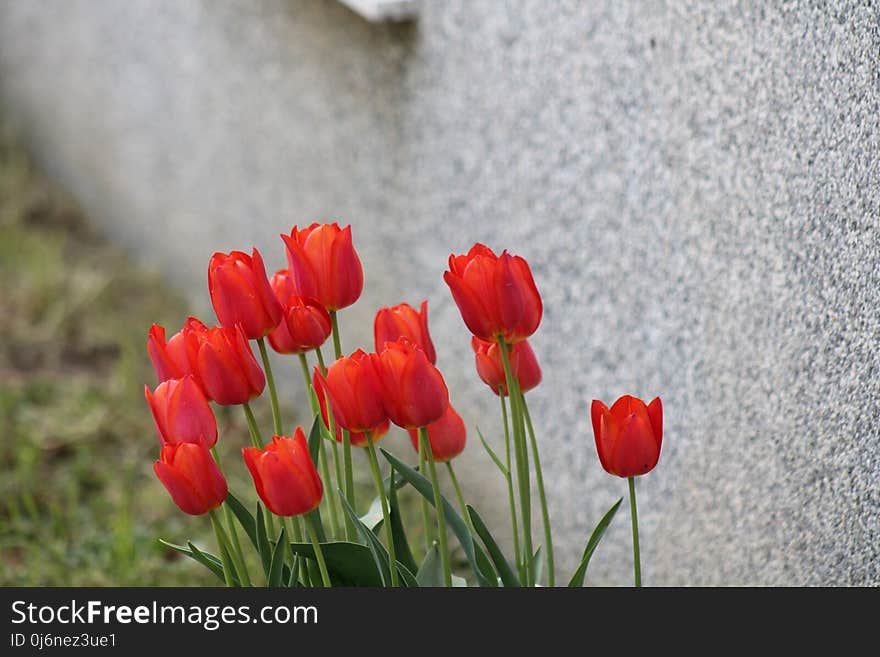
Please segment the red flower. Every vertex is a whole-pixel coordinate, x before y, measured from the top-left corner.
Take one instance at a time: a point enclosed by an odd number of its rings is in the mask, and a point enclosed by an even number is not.
[[[655,467],[659,459],[662,441],[662,407],[660,398],[655,398],[647,407],[641,399],[626,395],[618,399],[609,410],[601,401],[593,400],[591,408],[591,416],[597,450],[602,467],[611,474],[626,478],[645,474]]]
[[[354,433],[372,432],[387,422],[388,417],[383,403],[380,385],[370,355],[360,349],[347,357],[341,357],[328,368],[325,376],[316,371],[316,377],[324,393],[328,396],[335,421],[338,425]]]
[[[276,327],[281,320],[281,307],[269,284],[263,262],[258,250],[254,248],[251,256],[239,251],[233,251],[229,254],[214,253],[209,263],[208,272],[209,290],[214,309],[221,325],[231,328],[240,323],[248,339],[257,339],[265,336]]]
[[[341,230],[337,223],[329,224],[314,223],[307,228],[299,230],[295,225],[289,235],[280,235],[286,244],[289,267],[298,296],[314,298],[328,310],[333,311],[352,305],[360,296],[363,288],[363,270],[356,252],[353,248],[350,225]]]
[[[449,255],[449,269],[444,276],[467,327],[476,336],[487,341],[497,341],[500,334],[506,342],[517,342],[534,334],[542,318],[542,302],[527,262],[519,256],[511,256],[505,251],[498,257],[487,247],[479,243],[474,245],[466,255]]]
[[[408,304],[402,303],[390,308],[381,308],[375,316],[374,325],[375,348],[377,353],[383,350],[385,342],[393,342],[401,337],[405,337],[420,347],[425,353],[431,363],[436,365],[436,353],[428,329],[427,301],[422,301],[419,312]]]
[[[176,334],[166,342],[166,333],[164,327],[154,324],[150,327],[147,345],[148,352],[158,379],[159,383],[172,379],[181,378],[191,372],[185,349],[182,331]],[[202,324],[197,319],[190,317],[186,323],[195,322]]]
[[[450,460],[458,455],[464,450],[466,442],[466,429],[463,420],[450,403],[443,417],[427,426],[428,439],[435,462],[444,462]],[[418,453],[419,447],[419,435],[417,429],[410,429],[409,434],[414,448]]]
[[[331,319],[325,308],[315,300],[298,296],[289,270],[280,270],[273,275],[270,284],[282,307],[282,320],[268,336],[269,343],[276,352],[286,354],[299,354],[318,348],[326,341],[332,330]]]
[[[319,403],[323,424],[329,430],[330,425],[327,406],[326,398],[323,387],[320,382],[318,370],[316,367],[313,377],[313,386]],[[390,427],[390,421],[386,418],[384,422],[370,431],[371,438],[373,443],[378,442],[386,434]],[[357,447],[362,447],[366,446],[367,442],[366,434],[362,432],[349,432],[350,445]],[[335,426],[335,437],[337,442],[342,442],[342,428],[338,422],[334,422]]]
[[[385,343],[385,347],[381,353],[372,355],[382,388],[385,409],[392,422],[406,429],[410,429],[428,425],[442,417],[449,404],[447,387],[441,373],[429,361],[425,353],[416,345],[405,338],[400,338],[396,341]]]
[[[505,373],[499,345],[481,340],[474,336],[472,340],[472,345],[475,355],[476,368],[479,376],[496,394],[508,395]],[[517,378],[522,394],[532,389],[541,382],[542,374],[534,353],[527,339],[513,344],[508,356],[512,374]]]
[[[272,513],[281,516],[294,516],[310,512],[320,504],[323,491],[322,483],[310,455],[307,442],[302,428],[298,427],[293,438],[273,436],[272,441],[262,450],[255,447],[247,447],[242,449],[244,460],[253,478],[256,489],[261,499]]]
[[[162,444],[199,443],[210,449],[216,443],[218,435],[216,420],[208,402],[192,375],[187,375],[180,379],[170,379],[162,383],[153,392],[145,385],[145,397],[151,409],[158,432]]]
[[[236,324],[235,328],[217,327],[201,330],[196,327],[183,329],[187,356],[194,376],[207,397],[222,405],[242,404],[260,395],[265,385],[265,377],[255,359],[249,343],[241,326]]]
[[[227,497],[227,482],[205,446],[197,443],[181,443],[177,444],[167,444],[162,447],[160,458],[154,465],[154,471],[180,509],[189,515],[200,515],[219,507]]]

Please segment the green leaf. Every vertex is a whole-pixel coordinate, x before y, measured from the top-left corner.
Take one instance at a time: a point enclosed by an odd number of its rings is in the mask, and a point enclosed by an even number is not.
[[[453,588],[468,588],[467,580],[465,578],[452,574],[452,584]]]
[[[319,464],[319,452],[321,444],[321,427],[323,424],[320,414],[316,414],[308,437],[308,445],[310,454],[315,467],[318,468]]]
[[[321,544],[327,540],[320,513],[320,507],[316,507],[314,510],[306,514],[315,530],[316,538]]]
[[[225,585],[225,580],[222,563],[218,558],[211,554],[200,551],[191,543],[187,546],[183,546],[166,541],[163,539],[158,539],[159,543],[165,546],[183,554],[211,570]]]
[[[257,550],[261,558],[265,575],[268,577],[270,572],[271,560],[271,548],[267,533],[264,514],[262,506],[258,501],[256,515],[256,528]]]
[[[404,564],[409,571],[414,572],[418,570],[408,542],[403,524],[397,495],[396,491],[398,487],[396,483],[394,470],[392,469],[390,476],[389,495],[390,517],[390,522],[392,530],[392,539],[394,543],[395,552],[398,562]]]
[[[505,587],[520,587],[521,583],[494,538],[489,531],[483,520],[474,508],[468,505],[467,508],[473,526],[478,535],[483,542]]]
[[[583,585],[588,565],[592,555],[606,531],[622,502],[622,496],[605,514],[596,526],[586,545],[580,564],[568,584],[569,587],[582,587]]]
[[[510,474],[508,469],[489,445],[477,426],[477,432],[483,446],[505,478],[506,479],[510,477]]]
[[[542,546],[539,546],[532,557],[531,564],[531,571],[533,574],[533,579],[536,584],[540,582],[543,572],[545,561],[542,552]]]
[[[358,530],[367,546],[373,558],[375,567],[380,576],[382,582],[382,586],[388,586],[390,581],[389,558],[387,552],[384,547],[378,539],[373,533],[371,529],[362,523],[340,489],[339,494],[344,509]]]
[[[338,586],[381,587],[383,583],[369,548],[359,543],[341,542],[334,542],[322,543],[321,547],[333,585]],[[290,547],[295,553],[316,562],[314,549],[311,543],[292,543]]]
[[[226,503],[238,520],[255,549],[259,550],[256,531],[256,522],[254,517],[240,501],[230,492],[228,492],[225,504]]]
[[[284,561],[285,557],[286,541],[286,529],[282,526],[280,535],[272,553],[270,566],[267,580],[267,586],[272,587],[276,587],[281,586]]]
[[[420,566],[416,575],[416,579],[420,587],[444,587],[444,574],[439,550],[436,540],[426,554],[421,566]]]
[[[488,559],[482,549],[474,542],[464,521],[445,497],[441,496],[441,501],[447,522],[455,533],[473,571],[481,586],[492,587],[497,587],[497,577]],[[434,497],[432,485],[426,478],[382,448],[383,455],[400,475],[413,486],[433,507]]]
[[[374,531],[378,530],[379,526],[383,521],[383,516],[381,502],[381,498],[377,496],[372,502],[366,514],[365,514],[358,519],[369,528]]]

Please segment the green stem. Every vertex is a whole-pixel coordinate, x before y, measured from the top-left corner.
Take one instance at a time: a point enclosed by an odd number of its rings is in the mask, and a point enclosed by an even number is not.
[[[629,477],[628,480],[632,526],[633,542],[634,564],[634,571],[635,587],[641,587],[641,575],[640,560],[639,537],[636,498],[634,477]]]
[[[258,425],[252,410],[248,402],[245,402],[242,406],[246,417],[252,444],[255,447],[262,450],[264,446],[262,440]]]
[[[367,450],[368,458],[374,483],[380,498],[390,564],[391,586],[396,588],[399,584],[399,580],[395,550],[388,501],[385,494],[383,480],[379,466],[375,445],[373,444],[371,435],[368,431],[366,435],[367,441]]]
[[[520,549],[519,532],[516,509],[511,463],[510,435],[506,403],[506,396],[499,389],[499,396],[501,403],[504,431],[507,474],[508,495],[511,514],[511,519],[515,558],[520,576],[524,581],[525,575],[523,570]]]
[[[432,449],[431,449],[426,427],[419,427],[419,433],[420,443],[424,443],[426,456],[430,473],[434,496],[434,503],[436,512],[441,556],[444,574],[444,582],[446,587],[452,587],[452,575],[448,548],[445,515],[443,508],[443,499],[440,490]]]
[[[274,428],[275,435],[282,436],[282,426],[279,406],[275,384],[268,353],[265,343],[265,338],[262,337],[257,340],[263,363],[267,382],[269,388]]]
[[[321,546],[317,539],[317,534],[313,520],[311,516],[307,514],[304,517],[308,529],[308,533],[313,547],[318,564],[322,580],[323,586],[328,588],[332,586]]]
[[[523,546],[522,560],[526,586],[533,586],[532,559],[531,510],[529,465],[522,411],[517,392],[517,382],[512,373],[507,350],[508,346],[501,335],[498,335],[499,349],[502,359],[511,409],[511,416],[514,432],[514,450],[517,472],[517,480],[520,498],[520,509],[522,520]]]
[[[535,465],[536,480],[541,508],[545,539],[548,571],[548,587],[555,587],[555,567],[550,518],[545,492],[541,465],[537,443],[533,426],[527,404],[524,395],[517,389],[521,401],[524,417],[528,431],[532,455]]]
[[[338,535],[339,521],[336,505],[337,498],[332,490],[326,497],[329,510],[330,520],[334,536]],[[320,442],[319,457],[319,464],[322,476],[325,482],[330,483],[331,481],[330,473],[326,451],[325,440],[322,438]]]
[[[308,581],[308,577],[306,565],[303,559],[298,557],[289,543],[289,554],[291,558],[291,568],[296,568],[300,578],[304,583]],[[300,526],[295,517],[290,516],[283,519],[287,521],[288,533],[291,541],[297,543],[302,542],[302,532]]]
[[[334,309],[329,312],[331,320],[334,349],[336,360],[342,356],[341,341],[338,325],[337,317],[337,313]]]
[[[242,584],[248,587],[252,586],[248,570],[247,571],[243,553],[237,533],[233,514],[228,504],[224,503],[222,506],[224,513],[224,517],[228,526],[229,534],[231,538],[231,553]],[[218,451],[215,446],[211,448],[211,452],[218,467],[222,473],[223,469]]]
[[[422,516],[424,527],[425,546],[426,552],[430,550],[436,540],[434,525],[430,520],[429,504],[423,496],[419,496],[420,498]],[[422,476],[426,475],[426,467],[425,444],[420,438],[418,442],[419,446],[418,456],[419,460],[419,471]]]
[[[322,352],[319,346],[315,350],[321,374],[324,375],[326,374],[326,368]]]
[[[345,496],[352,508],[356,509],[353,478],[351,445],[349,433],[346,429],[342,429],[343,447],[344,489]],[[330,314],[335,357],[339,360],[342,356],[341,340],[337,317],[337,311],[331,309]],[[346,514],[346,524],[347,536],[350,541],[355,534],[355,528]],[[328,416],[333,417],[328,399]],[[335,440],[335,428],[330,428],[334,431],[333,436]]]
[[[229,552],[228,541],[225,536],[220,522],[217,517],[216,510],[211,510],[209,513],[212,525],[221,555],[224,577],[227,587],[231,587],[235,586],[233,578],[233,567],[232,559]]]
[[[472,536],[474,536],[475,532],[473,527],[465,500],[453,467],[451,459],[450,461],[446,461],[446,465],[455,490],[462,513],[464,519]]]

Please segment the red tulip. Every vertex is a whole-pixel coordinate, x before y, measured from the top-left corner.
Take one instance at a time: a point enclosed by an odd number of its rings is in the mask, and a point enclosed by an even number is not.
[[[481,340],[474,336],[472,340],[472,345],[475,355],[476,368],[479,376],[496,394],[508,395],[505,373],[499,345]],[[508,356],[512,375],[517,379],[522,394],[532,389],[541,382],[542,374],[534,353],[527,339],[513,344]]]
[[[185,328],[183,332],[187,354],[195,378],[202,388],[207,397],[222,405],[242,404],[260,395],[265,385],[265,377],[255,359],[249,343],[241,326],[236,324],[235,328],[218,327],[202,330]]]
[[[402,303],[390,308],[385,307],[379,310],[375,316],[374,327],[375,348],[377,353],[383,350],[385,342],[393,342],[401,337],[405,337],[420,347],[425,353],[431,363],[436,365],[436,353],[428,329],[427,301],[422,301],[420,311],[416,310],[408,304]]]
[[[645,474],[655,467],[659,459],[662,441],[662,407],[660,398],[655,398],[647,407],[641,399],[626,395],[617,400],[609,410],[601,401],[593,400],[591,408],[591,416],[597,450],[602,467],[611,474],[626,478]]]
[[[498,257],[487,247],[479,243],[474,245],[466,255],[449,255],[449,269],[444,276],[467,327],[476,336],[487,341],[496,341],[500,335],[508,342],[517,342],[534,334],[542,318],[542,302],[527,262],[519,256],[511,256],[505,251]]]
[[[263,337],[273,330],[281,320],[281,307],[269,284],[263,262],[258,250],[254,248],[251,256],[239,251],[233,251],[229,254],[214,253],[209,263],[208,272],[209,291],[214,309],[221,325],[231,328],[240,323],[248,339],[257,339]]]
[[[166,333],[164,327],[154,324],[150,327],[147,345],[148,352],[158,379],[159,383],[172,379],[181,378],[191,372],[185,349],[182,331],[176,334],[166,342]],[[189,318],[188,322],[199,322],[194,318]]]
[[[320,382],[319,378],[320,376],[316,367],[313,379],[313,386],[319,403],[323,424],[329,430],[330,425],[327,406],[326,398],[323,387]],[[390,427],[390,421],[386,418],[384,422],[370,431],[370,435],[373,443],[378,442],[386,434]],[[350,445],[357,447],[362,447],[366,446],[367,442],[366,434],[362,432],[349,432]],[[335,426],[335,437],[337,442],[342,442],[342,428],[338,422],[334,422]]]
[[[466,442],[466,429],[463,420],[450,403],[443,417],[427,426],[428,438],[434,460],[438,462],[444,462],[450,460],[458,455],[464,450]],[[409,433],[414,449],[419,451],[419,433],[417,429],[410,429]]]
[[[340,358],[329,367],[325,375],[316,372],[316,376],[323,393],[329,397],[330,405],[336,424],[354,433],[373,432],[387,422],[388,417],[383,403],[381,389],[370,355],[360,349],[349,356]]]
[[[281,270],[272,276],[270,284],[282,307],[282,320],[268,336],[269,343],[276,352],[286,354],[300,354],[320,347],[330,335],[332,330],[331,319],[325,308],[314,299],[299,297],[296,292],[289,270]]]
[[[199,443],[210,449],[216,443],[218,435],[216,420],[208,402],[192,375],[187,375],[180,379],[170,379],[162,383],[153,392],[145,385],[145,397],[151,409],[158,432],[162,444]]]
[[[416,345],[405,338],[400,338],[396,341],[385,343],[385,347],[381,353],[372,355],[382,388],[383,397],[386,411],[392,422],[406,429],[410,429],[428,425],[442,417],[448,406],[448,389],[442,376],[435,366],[430,363],[425,353]]]
[[[329,224],[314,223],[307,228],[299,230],[295,225],[289,235],[280,235],[286,244],[289,267],[298,295],[315,299],[331,311],[350,306],[360,297],[363,287],[363,270],[356,252],[353,248],[350,225],[341,230],[337,223]]]
[[[281,516],[294,516],[310,512],[320,504],[323,491],[322,483],[310,455],[307,442],[302,428],[298,427],[293,438],[273,436],[272,441],[263,449],[248,447],[242,449],[244,460],[253,478],[256,489],[261,499],[272,513]]]
[[[178,444],[167,444],[162,447],[160,458],[154,465],[154,471],[180,509],[189,515],[200,515],[219,507],[227,497],[227,482],[211,456],[206,446],[196,443],[180,443]]]

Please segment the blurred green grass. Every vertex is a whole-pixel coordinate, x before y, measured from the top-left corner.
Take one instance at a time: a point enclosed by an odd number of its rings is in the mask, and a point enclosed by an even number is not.
[[[146,330],[154,321],[178,327],[184,314],[182,302],[163,287],[157,276],[134,267],[122,251],[103,240],[71,202],[38,173],[6,127],[0,123],[0,429],[0,585],[144,586],[214,584],[203,569],[158,544],[156,538],[191,537],[212,544],[207,520],[185,516],[175,507],[151,471],[158,452],[156,433],[143,396],[143,382],[156,382],[145,349]]]

